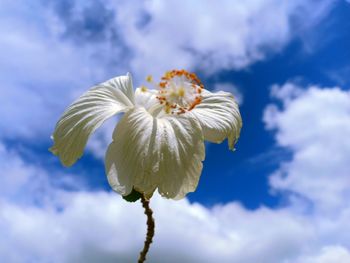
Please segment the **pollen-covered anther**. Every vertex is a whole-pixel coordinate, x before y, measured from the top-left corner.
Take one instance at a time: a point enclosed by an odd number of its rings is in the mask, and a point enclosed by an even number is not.
[[[154,82],[153,81],[153,79],[152,75],[148,75],[146,78],[146,81],[150,83]]]
[[[163,77],[161,78],[161,82],[158,84],[159,90],[157,98],[160,103],[164,105],[164,111],[168,114],[182,114],[186,112],[191,110],[202,102],[202,98],[201,94],[204,87],[198,78],[194,73],[190,73],[185,70],[173,70],[165,73]]]
[[[189,110],[191,110],[197,105],[201,103],[202,99],[201,97],[196,97],[195,100],[190,107]]]

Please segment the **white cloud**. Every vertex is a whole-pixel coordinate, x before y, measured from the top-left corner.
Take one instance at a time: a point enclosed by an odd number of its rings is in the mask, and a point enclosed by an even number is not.
[[[34,162],[26,161],[21,155],[17,149],[11,149],[7,147],[0,140],[0,169],[1,173],[0,180],[0,197],[2,201],[11,201],[23,205],[31,205],[36,204],[41,205],[50,204],[56,199],[56,195],[62,193],[61,188],[76,190],[78,189],[83,190],[87,188],[84,181],[76,176],[68,173],[63,173],[54,169],[47,170]]]
[[[213,73],[223,69],[239,69],[265,58],[268,54],[278,52],[291,38],[310,28],[326,15],[331,6],[332,0],[323,1],[321,5],[312,0],[304,1],[251,0],[233,5],[231,1],[222,1],[219,5],[210,1],[202,2],[151,1],[136,5],[133,1],[106,2],[68,1],[57,1],[35,2],[3,0],[1,5],[0,28],[2,36],[0,40],[0,68],[1,74],[0,119],[1,138],[34,138],[44,140],[49,137],[58,116],[71,101],[89,87],[110,77],[130,71],[134,74],[136,86],[149,73],[158,76],[166,70],[174,68],[200,69]]]
[[[6,262],[61,262],[128,262],[135,261],[142,246],[145,234],[145,219],[140,203],[127,203],[114,193],[84,191],[84,186],[79,182],[73,181],[76,191],[68,191],[60,184],[52,184],[49,173],[56,172],[27,162],[20,154],[1,145],[0,157],[3,162],[1,167],[5,177],[11,178],[19,173],[21,178],[6,185],[8,179],[2,180],[0,185],[12,190],[3,192],[0,203],[0,257]],[[233,262],[250,263],[254,262],[269,263],[306,263],[333,263],[327,260],[332,257],[345,261],[349,255],[350,240],[347,234],[350,229],[350,210],[345,201],[343,209],[330,213],[322,213],[317,211],[304,213],[295,206],[304,204],[294,203],[283,208],[273,209],[262,207],[253,211],[247,210],[237,202],[233,202],[208,208],[196,203],[192,204],[186,200],[178,201],[165,200],[157,195],[152,198],[151,203],[156,220],[156,234],[149,256],[150,262],[199,262]],[[48,198],[38,206],[35,191]],[[35,190],[30,192],[27,188]]]
[[[76,262],[128,262],[135,261],[142,246],[145,234],[145,219],[139,203],[129,204],[113,193],[89,193],[79,192],[65,197],[65,202],[62,210],[58,210],[53,207],[47,206],[43,208],[29,207],[23,207],[9,203],[2,203],[0,215],[0,228],[2,232],[0,243],[3,250],[0,250],[1,258],[7,262]],[[149,256],[151,262],[221,262],[255,262],[259,259],[263,263],[270,263],[294,257],[300,250],[313,233],[304,229],[306,224],[301,220],[291,217],[289,213],[285,211],[275,212],[268,209],[263,209],[252,212],[247,211],[237,204],[231,204],[208,209],[198,204],[190,204],[186,200],[178,202],[165,200],[157,196],[151,200],[156,220],[156,235]],[[264,227],[266,221],[275,222],[274,229]],[[258,240],[255,233],[259,233]]]
[[[29,163],[17,152],[1,144],[0,153],[2,175],[0,179],[1,193],[0,208],[0,255],[3,261],[8,262],[116,262],[120,261],[124,262],[135,261],[142,246],[145,233],[145,219],[140,203],[127,203],[114,193],[83,191],[84,187],[79,181],[70,182],[81,191],[66,191],[62,184],[52,184],[52,178],[45,168]],[[305,231],[304,226],[308,223],[285,210],[275,211],[265,208],[253,212],[246,210],[237,203],[233,203],[208,209],[199,204],[190,204],[187,200],[179,201],[172,201],[156,196],[151,200],[156,219],[156,236],[149,257],[153,262],[174,262],[231,262],[235,260],[242,262],[251,262],[259,258],[264,258],[266,263],[277,262],[281,258],[291,258],[300,248],[300,236],[308,239],[313,235],[312,231]],[[273,230],[263,228],[266,221],[275,222]],[[256,243],[256,231],[260,232],[259,237],[263,242]],[[56,177],[63,176],[50,169],[50,174]],[[244,255],[247,248],[252,252],[248,255]]]
[[[149,70],[149,66],[158,73],[173,67],[198,67],[212,73],[222,69],[240,69],[258,60],[264,59],[267,54],[277,52],[292,38],[296,35],[304,33],[326,15],[333,1],[325,1],[321,3],[314,1],[273,1],[251,0],[232,5],[232,1],[222,1],[218,4],[210,1],[189,1],[180,3],[175,1],[151,1],[137,11],[146,11],[150,17],[149,23],[140,28],[132,25],[139,16],[135,15],[132,3],[123,5],[123,12],[119,20],[128,43],[136,53],[132,63],[133,68],[138,72]],[[131,17],[133,23],[129,23]]]
[[[341,246],[328,246],[330,247],[326,247],[322,248],[319,254],[302,258],[299,262],[298,260],[297,263],[331,263],[335,262],[340,263],[346,263],[350,262],[350,255],[349,250]]]
[[[114,59],[111,54],[118,57],[121,51],[119,46],[112,47],[110,42],[95,42],[91,44],[83,45],[74,44],[70,40],[63,37],[66,26],[50,9],[39,1],[30,3],[25,1],[16,2],[4,0],[1,5],[0,30],[2,36],[0,40],[0,69],[1,73],[0,100],[0,120],[1,137],[12,138],[35,138],[40,139],[48,137],[53,129],[56,119],[63,111],[65,106],[92,85],[105,80],[115,74],[126,73],[127,67],[122,71],[115,66],[113,71],[110,67]]]
[[[265,112],[265,121],[268,127],[277,129],[277,141],[279,145],[292,149],[294,153],[292,160],[283,163],[280,170],[275,173],[270,179],[272,186],[277,189],[290,190],[303,196],[314,202],[318,208],[329,209],[338,209],[344,205],[344,201],[350,196],[350,188],[348,166],[350,159],[350,141],[346,139],[350,133],[350,93],[337,88],[330,88],[310,87],[305,91],[291,83],[287,83],[279,89],[273,88],[273,94],[284,102],[284,107],[281,111],[275,105],[270,105]]]

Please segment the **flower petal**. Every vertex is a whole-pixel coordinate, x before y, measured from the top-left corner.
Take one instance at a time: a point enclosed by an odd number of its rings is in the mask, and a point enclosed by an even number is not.
[[[113,140],[108,149],[106,156],[106,171],[109,182],[112,188],[119,193],[123,195],[127,195],[131,192],[133,188],[149,197],[153,194],[154,190],[158,187],[161,194],[168,198],[180,199],[184,197],[187,193],[195,190],[197,185],[202,168],[202,161],[204,158],[204,147],[203,138],[200,125],[196,119],[191,113],[186,116],[167,117],[159,119],[154,117],[143,108],[135,108],[125,114],[115,129],[113,136]]]
[[[142,88],[137,88],[135,92],[135,105],[138,106],[145,108],[151,115],[156,116],[158,115],[162,108],[162,105],[160,104],[158,99],[156,98],[158,94],[158,90],[148,89],[144,87],[140,87]]]
[[[143,193],[151,194],[157,186],[157,169],[156,165],[158,161],[157,154],[157,149],[155,144],[156,132],[156,120],[143,108],[135,108],[125,114],[117,125],[113,134],[113,141],[110,145],[106,153],[105,164],[106,172],[109,183],[113,190],[123,195],[128,195],[132,190],[134,186],[136,177],[146,177],[142,186],[138,190]]]
[[[161,179],[158,188],[159,193],[163,196],[174,199],[182,199],[187,193],[195,191],[197,187],[199,179],[203,166],[202,162],[205,157],[205,151],[202,130],[200,124],[194,116],[190,113],[178,115],[169,115],[159,120],[160,132],[161,136],[160,143],[161,160],[159,166],[159,176]]]
[[[59,157],[64,166],[70,166],[75,163],[78,158],[80,158],[83,153],[84,148],[91,133],[100,126],[107,119],[119,112],[126,111],[134,106],[134,96],[132,93],[132,82],[130,74],[123,76],[117,77],[96,86],[85,93],[72,104],[67,109],[63,114],[56,125],[55,130],[52,136],[54,144],[50,149],[51,152]]]
[[[239,137],[242,124],[242,120],[237,103],[234,99],[233,95],[227,92],[220,92],[214,93],[204,90],[202,96],[202,100],[191,112],[197,117],[202,127],[205,140],[217,143],[221,143],[227,136],[228,138],[229,149],[233,150],[235,144]]]
[[[158,91],[156,90],[150,90],[144,87],[140,87],[135,90],[135,104],[138,106],[143,107],[146,109],[148,109],[152,107],[153,105],[158,104],[159,104],[159,102],[156,97],[158,93]]]

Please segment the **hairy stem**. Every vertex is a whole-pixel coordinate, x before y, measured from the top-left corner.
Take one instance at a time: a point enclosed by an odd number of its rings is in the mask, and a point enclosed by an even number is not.
[[[142,263],[146,260],[146,256],[151,245],[155,230],[155,224],[154,220],[152,216],[153,213],[149,206],[149,200],[147,200],[142,194],[141,200],[143,208],[144,206],[146,217],[147,215],[147,231],[146,240],[145,240],[143,249],[140,253],[139,260],[138,258],[138,263]]]

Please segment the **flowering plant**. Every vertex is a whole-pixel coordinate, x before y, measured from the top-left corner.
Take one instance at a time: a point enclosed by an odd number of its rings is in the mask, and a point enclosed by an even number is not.
[[[153,85],[154,89],[143,86],[137,88],[134,93],[131,75],[121,76],[109,80],[90,89],[68,107],[59,120],[52,137],[54,144],[50,149],[53,154],[57,155],[65,166],[71,166],[82,156],[84,148],[90,135],[107,119],[120,112],[126,112],[114,129],[113,140],[109,146],[105,158],[105,169],[110,186],[127,200],[135,201],[139,197],[148,208],[147,202],[152,196],[156,188],[163,197],[174,199],[180,199],[185,197],[187,193],[195,191],[202,169],[202,162],[205,156],[204,140],[219,143],[228,138],[229,149],[233,150],[240,133],[242,122],[237,103],[232,94],[225,92],[213,93],[205,89],[203,85],[195,74],[182,70],[173,70],[166,73],[158,84],[153,82],[152,76],[147,77],[148,82]]]

